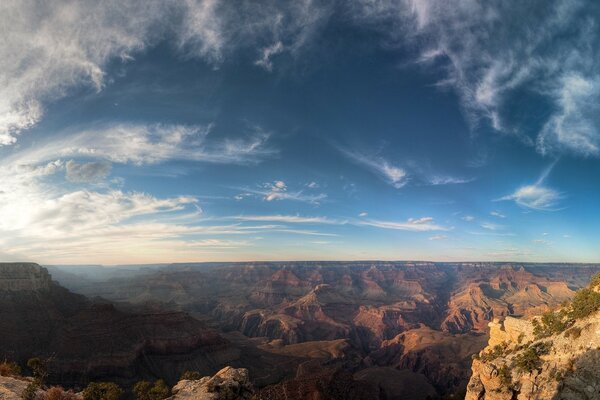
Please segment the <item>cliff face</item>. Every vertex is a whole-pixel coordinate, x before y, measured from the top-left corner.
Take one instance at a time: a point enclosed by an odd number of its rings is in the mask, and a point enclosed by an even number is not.
[[[22,363],[32,357],[50,358],[50,380],[65,385],[80,385],[91,379],[113,379],[124,383],[146,376],[150,377],[161,376],[173,382],[184,369],[198,370],[205,373],[212,372],[236,355],[226,339],[197,320],[182,312],[153,312],[131,313],[122,311],[109,304],[95,304],[84,297],[70,292],[53,282],[46,269],[34,264],[0,264],[0,361],[6,358]]]
[[[503,321],[495,320],[490,323],[490,339],[487,347],[479,353],[479,357],[473,360],[471,378],[467,388],[466,400],[576,400],[600,399],[600,313],[596,313],[584,319],[577,321],[569,328],[559,333],[540,339],[535,339],[532,321],[508,317]]]
[[[0,291],[28,291],[49,290],[52,283],[50,275],[46,269],[34,263],[0,263]]]

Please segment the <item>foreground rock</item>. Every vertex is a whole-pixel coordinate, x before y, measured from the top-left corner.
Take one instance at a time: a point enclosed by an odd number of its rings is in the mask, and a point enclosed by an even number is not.
[[[26,380],[13,378],[13,377],[0,376],[0,399],[5,400],[21,400],[21,395],[30,382]]]
[[[565,331],[537,340],[533,334],[533,324],[529,321],[508,317],[502,322],[497,320],[490,323],[490,337],[489,346],[481,352],[479,358],[472,361],[472,376],[467,388],[466,400],[593,400],[600,399],[600,312],[577,322]]]
[[[243,368],[237,369],[230,367],[226,367],[221,370],[211,377],[204,377],[198,380],[181,380],[172,390],[173,396],[169,397],[172,400],[250,400],[254,392],[254,389],[249,379],[248,370]]]

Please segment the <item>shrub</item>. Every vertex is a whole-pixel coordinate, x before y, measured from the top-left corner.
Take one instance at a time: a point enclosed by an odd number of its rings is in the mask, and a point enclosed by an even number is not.
[[[38,400],[78,400],[78,396],[71,391],[66,391],[61,387],[56,386],[49,389],[35,399]]]
[[[571,307],[570,309],[569,316],[574,319],[581,319],[586,317],[600,309],[600,294],[588,288],[584,288],[577,291],[571,303]]]
[[[600,285],[600,273],[598,273],[593,276],[592,277],[589,284],[589,288],[593,289]]]
[[[508,344],[505,342],[500,343],[502,344],[497,344],[491,349],[486,352],[485,352],[480,355],[480,359],[485,362],[488,362],[493,360],[499,357],[506,355],[507,351]]]
[[[37,358],[32,358],[27,361],[27,366],[31,369],[34,379],[35,383],[39,386],[43,385],[46,379],[48,374],[46,361],[36,357]]]
[[[120,399],[123,393],[122,389],[114,383],[108,382],[92,382],[84,389],[83,394],[83,400],[116,400]]]
[[[4,360],[6,361],[0,362],[0,376],[20,376],[22,372],[20,366],[17,364],[13,362],[8,361]]]
[[[181,375],[180,380],[198,380],[202,378],[202,376],[199,372],[195,371],[186,371]]]
[[[531,347],[526,349],[521,353],[515,356],[512,366],[521,372],[531,372],[541,367],[541,361],[538,355],[533,347]]]
[[[502,386],[508,388],[512,385],[512,377],[510,371],[510,370],[507,365],[502,365],[498,370],[498,375],[500,379]]]
[[[567,316],[565,312],[561,310],[562,311],[556,312],[549,311],[543,314],[540,321],[536,320],[538,319],[533,320],[533,330],[534,336],[538,339],[546,337],[562,332],[570,326],[571,322],[566,318]]]
[[[137,400],[162,400],[170,396],[170,390],[166,384],[164,380],[160,379],[153,383],[146,381],[141,381],[135,384],[133,390]]]

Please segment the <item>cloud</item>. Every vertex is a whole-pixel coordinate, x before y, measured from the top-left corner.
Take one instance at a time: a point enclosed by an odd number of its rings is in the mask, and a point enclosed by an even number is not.
[[[498,218],[502,218],[503,219],[507,217],[503,214],[497,211],[492,211],[491,210],[490,215]]]
[[[266,47],[261,50],[261,57],[255,61],[255,65],[261,66],[261,67],[270,72],[273,68],[273,64],[271,58],[276,55],[284,51],[284,47],[281,41],[279,41],[267,47]]]
[[[544,169],[538,179],[534,184],[522,186],[513,193],[495,201],[514,201],[519,205],[526,208],[543,211],[556,211],[558,203],[564,196],[559,192],[544,185],[544,183],[559,160],[555,160]]]
[[[342,223],[342,222],[324,217],[305,217],[297,215],[242,215],[238,216],[232,217],[233,219],[243,221],[249,221],[253,222],[257,221],[262,222],[276,222],[289,223],[312,224],[338,224]]]
[[[327,195],[325,193],[313,194],[307,194],[300,190],[290,190],[285,182],[280,180],[268,182],[261,185],[260,189],[241,188],[247,193],[257,195],[263,198],[264,200],[269,202],[283,200],[287,200],[303,202],[318,205],[327,199]]]
[[[600,95],[600,76],[590,79],[577,74],[562,77],[560,88],[555,89],[558,106],[558,110],[545,125],[537,139],[537,148],[543,154],[559,152],[563,149],[577,154],[588,156],[595,156],[599,155],[600,135],[598,128],[600,121],[600,107],[599,103]]]
[[[514,201],[519,205],[531,209],[545,211],[551,211],[555,210],[559,200],[563,197],[561,193],[549,188],[535,184],[533,185],[528,185],[520,187],[513,193],[498,199],[501,200],[510,200]]]
[[[437,175],[439,176],[432,176],[428,178],[429,183],[432,185],[438,185],[459,184],[469,183],[475,180],[473,179],[475,178],[466,178],[447,176],[441,176]]]
[[[471,222],[475,220],[475,217],[468,215],[467,215],[460,218],[464,220],[464,221]]]
[[[100,161],[101,162],[78,163],[70,159],[66,164],[66,177],[70,182],[79,183],[97,182],[102,180],[107,177],[111,169],[111,163]]]
[[[481,227],[485,229],[495,231],[499,230],[504,229],[504,226],[492,223],[487,222],[483,222],[482,224],[481,222]]]
[[[372,219],[360,220],[356,222],[357,225],[370,226],[385,229],[399,230],[419,232],[434,231],[450,231],[452,228],[442,226],[435,223],[432,217],[425,217],[416,219],[412,218],[404,222],[391,221],[373,220]]]
[[[64,135],[58,138],[54,137],[29,149],[15,153],[12,159],[17,159],[29,163],[38,163],[57,158],[71,157],[99,159],[116,163],[129,163],[137,165],[154,164],[170,160],[188,160],[218,163],[232,163],[243,164],[257,162],[276,153],[266,145],[271,134],[257,127],[246,137],[234,139],[210,140],[209,135],[213,126],[153,124],[109,124],[109,125]]]
[[[354,162],[366,167],[378,175],[394,187],[398,189],[404,187],[408,182],[408,174],[406,170],[393,164],[379,156],[371,157],[355,152],[340,148],[339,149],[340,151]]]
[[[426,70],[443,73],[443,77],[438,83],[439,88],[453,88],[458,95],[467,119],[475,130],[484,121],[496,130],[519,135],[525,143],[535,144],[541,153],[556,152],[570,152],[582,155],[598,155],[600,133],[597,128],[599,121],[598,115],[600,71],[600,34],[597,21],[592,15],[598,15],[598,4],[583,0],[570,0],[551,4],[541,1],[513,4],[472,0],[454,0],[450,1],[422,0],[379,1],[359,0],[353,4],[353,17],[356,22],[380,31],[386,35],[387,42],[398,43],[409,51],[416,51],[414,58],[415,64]],[[526,96],[549,106],[544,106],[549,112],[538,128],[532,128],[539,120],[529,118],[535,111],[514,112],[514,105]],[[532,131],[537,138],[526,134]]]
[[[265,68],[272,68],[272,55],[285,50],[295,58],[303,48],[312,43],[311,39],[329,18],[331,7],[311,0],[303,0],[291,3],[271,2],[223,2],[215,0],[190,0],[174,1],[152,0],[103,1],[83,0],[79,1],[57,0],[51,3],[41,3],[32,0],[16,1],[10,0],[0,4],[0,34],[3,39],[0,52],[0,146],[13,145],[22,132],[36,125],[43,117],[47,104],[69,95],[76,87],[99,91],[111,82],[106,66],[118,63],[124,64],[132,61],[136,55],[164,40],[177,48],[182,55],[203,60],[217,68],[234,51],[247,48],[263,49],[262,60]]]
[[[449,237],[445,235],[435,235],[430,237],[427,239],[433,241],[445,240]]]
[[[368,215],[368,213],[366,212],[360,212],[358,216],[362,218],[367,217]]]

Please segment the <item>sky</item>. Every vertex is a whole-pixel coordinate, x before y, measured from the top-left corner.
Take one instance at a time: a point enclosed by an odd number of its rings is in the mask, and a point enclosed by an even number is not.
[[[65,1],[8,0],[0,2],[0,196],[0,259],[33,261],[46,264],[108,264],[209,261],[290,260],[382,260],[600,262],[600,3],[591,0],[537,1],[418,0],[290,1],[149,0]]]

